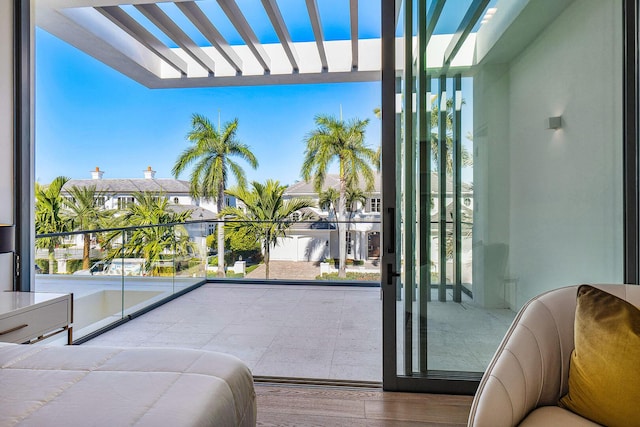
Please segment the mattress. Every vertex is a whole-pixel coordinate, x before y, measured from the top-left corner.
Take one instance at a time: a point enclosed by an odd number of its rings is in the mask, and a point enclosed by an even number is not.
[[[220,353],[188,349],[148,348],[116,348],[98,347],[22,345],[0,343],[0,426],[256,426],[256,401],[251,372],[240,360],[232,356]]]

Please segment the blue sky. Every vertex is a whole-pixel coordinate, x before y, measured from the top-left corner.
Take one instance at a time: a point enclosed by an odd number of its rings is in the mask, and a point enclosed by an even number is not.
[[[282,184],[291,184],[300,178],[300,168],[305,147],[304,136],[315,127],[313,117],[319,113],[339,116],[341,107],[344,118],[370,119],[366,137],[367,144],[375,148],[380,142],[380,122],[373,114],[373,109],[380,105],[380,82],[250,87],[179,89],[148,89],[42,30],[36,28],[36,135],[36,182],[47,183],[60,174],[73,178],[90,178],[90,172],[97,166],[105,172],[104,178],[138,178],[149,165],[155,170],[158,178],[171,178],[171,169],[179,154],[188,146],[185,137],[190,128],[190,118],[193,113],[205,114],[216,124],[220,115],[222,122],[239,118],[238,139],[250,146],[261,164],[256,171],[244,164],[248,180],[278,179]],[[318,2],[321,15],[331,18],[323,20],[325,36],[328,40],[348,38],[348,13],[341,13],[345,0],[323,0]],[[313,40],[303,0],[278,0],[294,42]],[[276,42],[276,36],[262,9],[249,7],[257,0],[239,0],[238,2],[263,43]],[[380,37],[380,8],[363,7],[373,0],[360,0],[359,33],[362,38]],[[435,32],[453,33],[465,9],[460,7],[445,14]],[[243,43],[232,25],[221,19],[220,30],[231,44]],[[215,2],[205,2],[202,9],[213,16],[222,14]],[[182,19],[174,5],[161,5],[163,9],[177,20]],[[207,41],[198,39],[198,33],[185,22],[185,29],[202,46]],[[171,46],[170,41],[150,25],[150,30]],[[188,174],[182,174],[180,179],[188,179]]]
[[[142,178],[142,171],[150,166],[157,171],[156,177],[171,178],[171,169],[180,153],[188,146],[185,137],[190,128],[190,120],[193,113],[204,114],[217,124],[219,111],[223,123],[237,117],[239,121],[238,139],[250,146],[261,164],[256,171],[246,167],[247,179],[262,181],[272,177],[287,185],[295,182],[299,177],[305,134],[314,128],[314,115],[319,114],[339,115],[341,104],[344,118],[358,117],[372,119],[367,131],[367,143],[373,147],[379,144],[380,124],[373,114],[373,109],[380,105],[380,82],[367,83],[188,89],[148,89],[41,30],[36,32],[36,181],[46,184],[59,174],[74,178],[90,178],[90,171],[98,166],[105,171],[105,178]]]

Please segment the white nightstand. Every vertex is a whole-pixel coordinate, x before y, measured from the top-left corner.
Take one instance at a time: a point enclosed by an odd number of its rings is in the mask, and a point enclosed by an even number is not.
[[[0,341],[16,343],[32,343],[62,332],[67,331],[68,344],[72,344],[73,294],[61,294],[30,292],[0,292]]]

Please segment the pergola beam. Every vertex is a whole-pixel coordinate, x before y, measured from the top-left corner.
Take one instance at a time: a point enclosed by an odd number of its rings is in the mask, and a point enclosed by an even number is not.
[[[474,0],[468,9],[456,32],[453,36],[445,52],[443,66],[443,70],[447,70],[451,64],[452,61],[466,40],[467,37],[483,13],[490,0]]]
[[[175,4],[179,9],[194,25],[219,52],[224,59],[240,74],[242,73],[242,60],[233,49],[227,41],[197,5],[195,2],[190,1],[188,2],[176,2]]]
[[[105,6],[94,8],[112,22],[144,46],[159,56],[171,66],[178,71],[185,77],[188,72],[188,67],[186,62],[177,55],[167,46],[158,39],[118,6]]]
[[[328,64],[325,50],[324,45],[324,39],[319,12],[316,0],[306,0],[306,3],[312,27],[323,71],[328,71]]]
[[[215,63],[192,39],[155,4],[139,4],[134,6],[138,10],[161,30],[179,46],[200,65],[206,69],[210,74],[214,73],[215,67]]]
[[[299,59],[288,30],[285,23],[280,10],[275,0],[262,0],[263,6],[271,22],[294,72],[299,72]]]
[[[260,42],[235,1],[236,0],[218,0],[218,3],[238,32],[258,61],[266,73],[270,73],[270,59]]]
[[[401,0],[396,0],[395,3],[395,27],[397,31],[397,26],[399,21],[400,13],[403,1]]]
[[[350,18],[351,40],[352,62],[352,69],[357,69],[358,67],[359,52],[358,51],[358,39],[359,41],[358,32],[358,0],[350,0]]]
[[[426,45],[428,45],[430,39],[433,34],[435,27],[439,19],[445,4],[447,0],[432,0],[431,4],[428,10],[431,12],[429,19],[427,23],[426,38]]]

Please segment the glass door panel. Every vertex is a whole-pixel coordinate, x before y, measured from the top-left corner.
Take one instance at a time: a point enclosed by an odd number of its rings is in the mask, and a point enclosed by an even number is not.
[[[399,1],[383,6],[383,38],[392,35],[394,43],[383,43],[386,49],[395,48],[395,64],[383,63],[383,127],[384,231],[383,239],[384,385],[387,389],[471,393],[519,308],[532,297],[554,288],[587,282],[621,282],[623,270],[622,125],[622,1],[606,3],[581,0],[554,6],[553,16],[524,6],[526,2],[493,0],[456,2],[457,9],[442,1]],[[523,35],[514,46],[511,30],[536,27],[536,34]],[[551,117],[560,117],[560,128],[549,126]]]

